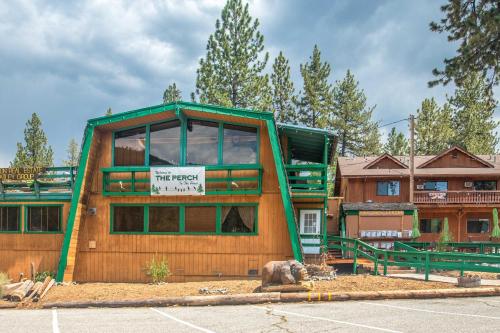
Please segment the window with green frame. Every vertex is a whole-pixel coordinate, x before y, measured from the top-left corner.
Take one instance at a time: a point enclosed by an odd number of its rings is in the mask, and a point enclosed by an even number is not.
[[[37,233],[38,232],[42,233],[47,232],[62,232],[62,206],[27,206],[25,212],[25,231]]]
[[[131,204],[127,205],[111,204],[111,233],[150,234],[205,234],[228,235],[257,235],[257,204],[199,204],[195,205],[189,204],[155,204],[143,205]]]
[[[20,231],[20,217],[21,215],[19,206],[0,206],[0,232],[16,232]]]
[[[223,165],[246,164],[258,164],[259,133],[258,127],[217,121],[190,119],[183,121],[174,119],[167,121],[120,130],[113,133],[113,166],[157,166],[180,165]]]

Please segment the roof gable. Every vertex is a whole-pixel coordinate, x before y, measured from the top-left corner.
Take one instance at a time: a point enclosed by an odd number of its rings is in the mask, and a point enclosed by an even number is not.
[[[399,160],[393,156],[387,153],[384,153],[384,154],[374,160],[365,166],[364,169],[406,169],[409,167],[403,163]]]
[[[473,154],[470,153],[459,147],[455,146],[435,156],[417,167],[418,169],[427,168],[494,168],[494,166],[490,163]]]

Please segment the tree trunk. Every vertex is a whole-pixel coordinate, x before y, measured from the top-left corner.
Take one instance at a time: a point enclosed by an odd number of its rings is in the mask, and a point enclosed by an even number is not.
[[[18,302],[22,300],[33,286],[34,285],[33,281],[29,280],[26,280],[23,284],[14,291],[11,293],[10,298],[12,301],[18,301]]]

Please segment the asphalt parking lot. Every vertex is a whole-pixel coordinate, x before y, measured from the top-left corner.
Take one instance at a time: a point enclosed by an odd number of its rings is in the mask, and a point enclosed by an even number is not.
[[[328,303],[272,304],[236,306],[149,308],[87,309],[15,310],[0,310],[0,332],[128,332],[140,333],[147,332],[305,332],[369,332],[500,332],[500,297],[483,298],[465,298],[418,300],[364,301],[334,302]]]

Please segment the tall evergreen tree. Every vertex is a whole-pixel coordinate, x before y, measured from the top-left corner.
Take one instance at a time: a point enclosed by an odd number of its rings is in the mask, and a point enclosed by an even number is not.
[[[175,81],[172,85],[171,83],[164,92],[163,97],[163,103],[166,104],[174,102],[179,101],[182,99],[181,91],[177,88]]]
[[[264,53],[264,36],[258,31],[259,23],[257,19],[253,20],[249,13],[248,4],[243,5],[242,0],[228,0],[222,11],[221,19],[216,21],[215,33],[209,36],[207,47],[207,53],[204,59],[201,58],[196,81],[196,93],[199,97],[200,102],[234,107],[251,108],[262,110],[270,110],[272,101],[268,75],[264,75],[263,72],[269,57],[268,53]]]
[[[51,146],[48,145],[47,138],[42,128],[42,124],[39,116],[35,113],[33,113],[31,119],[27,121],[25,130],[24,131],[24,138],[25,144],[17,142],[17,151],[14,160],[10,163],[12,167],[48,167],[53,165],[53,152]]]
[[[353,74],[348,70],[345,77],[342,81],[337,81],[333,89],[333,112],[327,117],[329,125],[337,132],[339,139],[339,147],[341,156],[352,154],[357,156],[379,154],[381,150],[380,135],[378,128],[378,123],[372,120],[372,113],[375,107],[367,107],[366,98],[363,90],[359,88],[359,82],[356,81]]]
[[[445,104],[443,107],[439,107],[434,98],[423,100],[420,107],[417,111],[415,130],[415,148],[416,154],[423,155],[430,155],[437,154],[450,147],[452,143],[455,133],[452,121],[452,111],[449,105]]]
[[[273,112],[275,113],[276,119],[280,122],[296,123],[296,115],[295,108],[293,104],[293,98],[295,92],[293,82],[291,79],[289,61],[284,56],[281,50],[273,65],[273,71],[271,75],[273,94]]]
[[[454,95],[448,100],[454,112],[453,119],[453,127],[456,129],[454,143],[464,148],[468,151],[474,154],[492,154],[496,152],[496,147],[498,143],[498,136],[495,130],[500,122],[494,120],[493,116],[497,103],[493,96],[492,90],[482,75],[477,73],[471,73],[464,81],[462,86],[457,88]]]
[[[62,162],[66,166],[77,166],[79,162],[79,158],[80,150],[78,145],[75,139],[73,137],[70,141],[66,150],[67,154],[67,159]]]
[[[299,122],[310,127],[324,127],[327,125],[326,120],[328,114],[332,108],[332,86],[328,81],[331,72],[331,68],[330,64],[321,60],[321,52],[316,44],[309,62],[300,65],[300,70],[303,81],[303,88],[296,99],[296,103],[298,108],[298,118]]]
[[[433,74],[438,78],[428,84],[432,86],[441,83],[446,84],[452,81],[461,86],[470,71],[477,71],[487,78],[489,88],[500,81],[500,1],[496,0],[450,0],[440,8],[446,16],[437,23],[431,22],[430,27],[433,32],[448,33],[448,41],[458,45],[456,56],[444,60],[445,66],[444,70],[433,69]]]
[[[408,141],[405,136],[402,132],[397,132],[394,126],[389,133],[387,141],[384,147],[384,152],[385,152],[394,156],[405,156],[409,154],[409,145]]]

